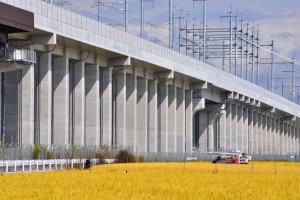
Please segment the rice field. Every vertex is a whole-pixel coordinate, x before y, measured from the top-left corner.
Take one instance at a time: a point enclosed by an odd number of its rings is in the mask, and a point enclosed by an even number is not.
[[[255,162],[248,165],[213,164],[206,162],[192,162],[190,163],[147,163],[115,164],[95,166],[90,170],[75,170],[17,174],[5,174],[0,177],[0,199],[119,199],[225,199],[300,199],[300,163],[276,162]]]

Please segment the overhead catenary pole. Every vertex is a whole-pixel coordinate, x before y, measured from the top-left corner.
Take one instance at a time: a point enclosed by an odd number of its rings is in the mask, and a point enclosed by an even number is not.
[[[272,47],[271,52],[271,92],[275,91],[274,90],[274,37],[271,44],[271,49]]]
[[[257,39],[257,47],[256,45],[257,49],[256,62],[256,66],[257,70],[256,68],[257,74],[257,84],[259,87],[259,75],[260,77],[259,68],[259,26],[258,24],[257,32],[257,36],[256,41]]]
[[[203,32],[203,36],[202,40],[203,38],[202,51],[202,58],[204,63],[206,63],[206,0],[193,0],[193,4],[196,1],[202,1],[203,3],[203,30],[202,28]],[[200,49],[199,50],[200,52]]]
[[[183,17],[181,16],[182,10],[180,10],[179,21],[179,33],[178,38],[179,36],[179,43],[178,41],[179,48],[177,49],[179,49],[178,51],[180,54],[181,50],[181,35],[182,27],[181,29],[182,25],[182,21],[181,21]]]
[[[141,18],[140,33],[140,37],[143,38],[144,38],[144,0],[141,0]]]
[[[249,24],[247,21],[246,28],[246,37],[247,35],[246,40],[247,40],[246,45],[246,59],[245,72],[246,80],[248,80],[248,72],[249,56]]]
[[[251,57],[252,63],[251,62],[252,69],[252,83],[254,83],[254,75],[255,77],[254,68],[254,38],[255,40],[254,35],[254,31],[255,27],[252,27],[252,36],[251,34],[252,40],[252,45],[251,43],[252,51],[252,59]]]
[[[221,18],[225,18],[225,17],[229,18],[229,67],[228,72],[231,73],[232,73],[232,69],[231,71],[232,65],[232,59],[233,47],[232,42],[233,38],[232,23],[232,18],[235,17],[235,18],[238,16],[233,16],[232,13],[233,15],[232,9],[229,13],[229,16],[221,16]]]
[[[238,36],[237,23],[237,17],[235,17],[235,73],[234,73],[236,77],[237,75],[237,57],[238,45],[237,44],[238,40]]]
[[[240,74],[241,78],[243,78],[243,74],[245,73],[243,73],[244,63],[244,59],[243,61],[244,57],[244,44],[243,37],[244,39],[243,26],[243,16],[240,21],[241,23],[241,31],[240,29],[242,39],[241,40],[241,63]]]
[[[173,49],[173,40],[172,42],[173,38],[173,15],[172,17],[173,13],[173,4],[172,0],[169,0],[169,49]]]
[[[171,35],[172,39],[172,48],[170,49],[174,50],[174,43],[175,29],[175,15],[174,10],[175,6],[173,6],[172,19],[172,37]]]
[[[129,0],[125,0],[124,4],[125,2],[125,32],[128,32],[128,2],[127,1]]]
[[[294,102],[295,98],[295,86],[296,88],[295,81],[295,69],[294,71],[295,60],[294,62],[295,58],[293,58],[292,67],[292,102]]]

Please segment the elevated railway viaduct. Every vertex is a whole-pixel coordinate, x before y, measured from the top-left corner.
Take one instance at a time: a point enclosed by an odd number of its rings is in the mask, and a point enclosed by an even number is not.
[[[55,145],[91,145],[130,146],[137,152],[194,152],[223,151],[235,149],[254,154],[299,154],[299,128],[300,107],[284,98],[213,66],[201,62],[130,34],[39,0],[0,0],[4,4],[23,9],[34,14],[33,30],[29,32],[16,32],[8,34],[8,40],[18,47],[36,52],[36,61],[32,63],[22,63],[21,69],[10,71],[11,61],[1,61],[0,69],[3,73],[1,77],[1,141],[5,143]]]

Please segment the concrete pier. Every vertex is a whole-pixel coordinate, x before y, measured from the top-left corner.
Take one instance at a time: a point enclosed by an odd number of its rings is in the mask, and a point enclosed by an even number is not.
[[[166,153],[179,155],[183,153],[239,150],[250,154],[273,155],[299,155],[300,127],[300,106],[284,98],[218,68],[132,35],[39,0],[16,0],[12,1],[0,0],[34,13],[36,32],[11,34],[9,38],[16,43],[16,48],[26,47],[37,52],[37,63],[23,62],[21,69],[4,73],[1,77],[1,142],[10,144],[27,145],[39,144],[47,146],[55,145],[68,146],[105,146],[131,149],[136,152]],[[54,12],[59,14],[54,16]]]

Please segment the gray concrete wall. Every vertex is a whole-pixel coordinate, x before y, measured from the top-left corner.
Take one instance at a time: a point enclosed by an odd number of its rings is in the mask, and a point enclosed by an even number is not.
[[[99,65],[97,64],[95,65],[86,65],[85,68],[85,117],[86,115],[85,122],[85,134],[84,143],[88,145],[100,145],[100,96],[99,69]]]
[[[40,61],[36,67],[39,68],[39,79],[37,85],[38,83],[38,98],[35,99],[39,101],[37,102],[36,103],[36,108],[39,108],[35,111],[38,112],[37,117],[36,126],[38,130],[34,130],[36,135],[38,134],[38,139],[37,143],[39,143],[43,145],[51,145],[52,135],[52,57],[51,53],[45,53],[40,56]]]
[[[70,144],[69,121],[69,83],[69,59],[65,56],[63,57],[54,57],[53,60],[53,123],[52,144],[60,144],[65,145]]]

